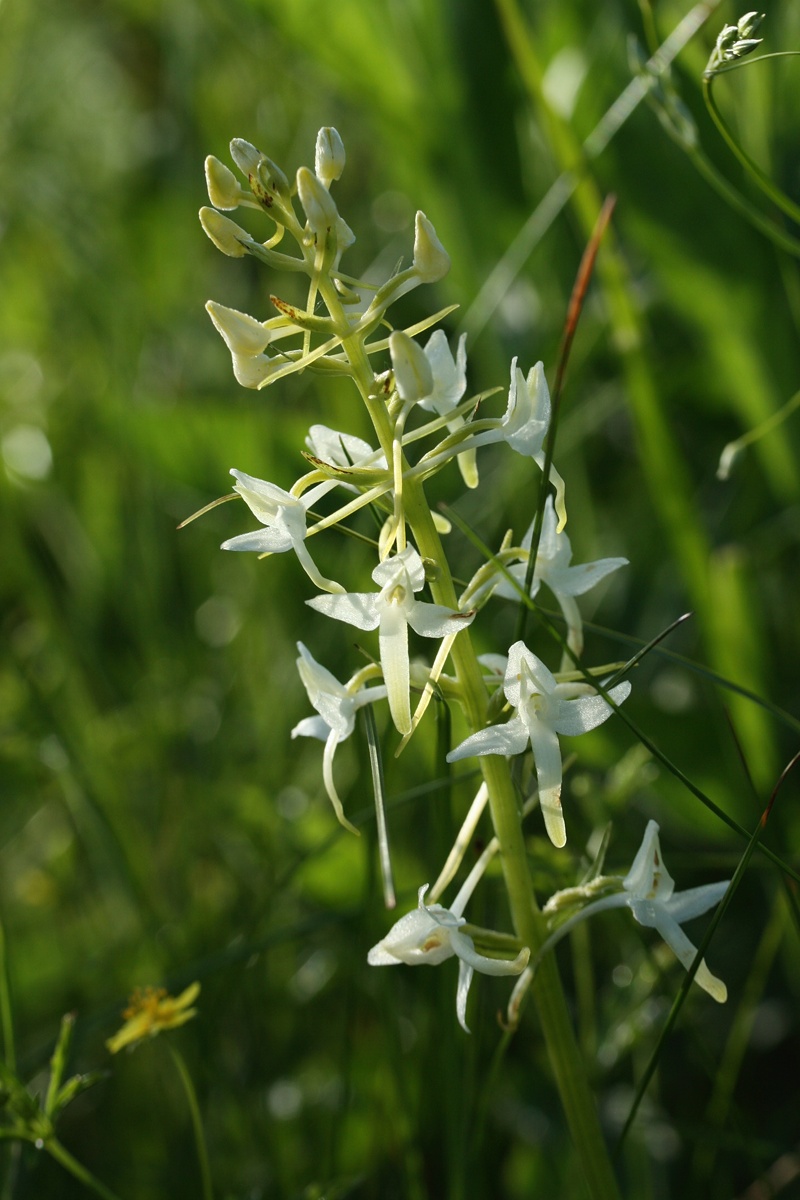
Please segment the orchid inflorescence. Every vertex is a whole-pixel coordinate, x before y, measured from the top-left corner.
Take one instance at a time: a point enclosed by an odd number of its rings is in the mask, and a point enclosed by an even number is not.
[[[375,287],[342,272],[341,260],[356,238],[340,214],[331,190],[345,167],[345,149],[335,128],[323,128],[317,138],[314,170],[301,166],[293,182],[264,154],[242,139],[231,142],[231,155],[248,186],[215,157],[205,161],[211,207],[199,212],[204,230],[219,249],[231,257],[252,256],[270,268],[308,277],[305,308],[270,295],[275,314],[264,321],[209,300],[207,311],[230,352],[235,377],[244,387],[262,389],[304,371],[351,377],[373,423],[375,446],[351,433],[313,425],[306,440],[308,470],[287,488],[233,468],[235,490],[261,526],[224,541],[222,549],[270,555],[292,551],[319,594],[306,602],[315,612],[377,635],[377,657],[343,684],[299,643],[299,675],[317,715],[301,721],[291,733],[323,740],[323,784],[340,823],[354,833],[334,783],[334,751],[353,731],[358,709],[385,701],[404,746],[419,724],[434,690],[461,704],[470,732],[447,756],[449,762],[477,757],[486,776],[428,905],[421,886],[417,908],[400,919],[367,956],[371,965],[438,963],[451,956],[459,958],[457,1017],[465,1030],[467,994],[474,971],[532,977],[530,945],[489,931],[463,932],[465,906],[493,854],[504,851],[496,814],[507,800],[497,793],[497,770],[482,765],[488,757],[511,761],[532,754],[538,797],[548,837],[557,848],[565,845],[560,737],[576,737],[606,721],[631,692],[629,682],[591,684],[604,673],[582,669],[583,625],[576,598],[627,562],[619,557],[573,566],[567,525],[566,488],[547,445],[553,406],[541,361],[526,372],[513,359],[505,408],[487,415],[491,393],[467,397],[466,337],[452,350],[441,328],[418,340],[452,311],[443,310],[407,329],[394,329],[386,315],[391,305],[414,288],[439,281],[449,270],[449,258],[426,214],[416,213],[412,262]],[[502,443],[537,465],[546,492],[533,564],[533,525],[516,545],[509,533],[495,556],[482,564],[458,597],[441,541],[448,522],[431,512],[423,491],[426,480],[455,463],[467,488],[479,487],[478,450]],[[567,627],[560,670],[554,674],[520,638],[499,654],[476,657],[469,630],[482,608],[497,598],[531,604],[543,585],[554,595]],[[321,573],[308,549],[309,538],[348,522],[370,505],[382,517],[373,571],[374,591],[355,591]],[[677,913],[668,875],[641,887],[639,858],[616,896],[586,904],[582,915],[627,902],[638,922],[655,926],[688,966],[679,921],[718,902],[723,884]],[[448,909],[435,900],[461,865],[464,849],[487,801],[498,832]],[[413,714],[409,630],[426,644],[437,643]],[[261,243],[225,214],[240,207],[260,210],[275,226]],[[328,495],[339,505],[320,516],[316,506]],[[703,967],[696,980],[719,998],[708,984],[715,978]],[[653,836],[648,826],[646,855],[651,876]],[[545,927],[535,963],[558,935],[547,940]]]

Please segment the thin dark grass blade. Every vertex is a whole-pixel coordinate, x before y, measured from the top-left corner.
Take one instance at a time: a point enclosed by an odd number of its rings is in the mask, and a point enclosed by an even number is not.
[[[549,491],[550,472],[553,461],[564,379],[572,345],[601,242],[610,221],[617,198],[611,194],[604,202],[591,237],[582,257],[569,302],[551,399],[552,408],[550,423],[545,444],[545,455],[536,511],[534,517],[530,550],[524,586],[526,596],[530,593],[533,581],[547,495]],[[517,628],[515,640],[524,640],[527,617],[527,608],[521,608],[518,615]]]

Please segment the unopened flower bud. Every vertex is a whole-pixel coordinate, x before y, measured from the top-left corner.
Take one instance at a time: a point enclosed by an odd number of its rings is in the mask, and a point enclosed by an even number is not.
[[[248,179],[255,174],[262,154],[255,146],[243,139],[235,138],[230,142],[230,152],[234,162]]]
[[[738,37],[746,39],[752,38],[755,33],[764,19],[765,14],[752,11],[740,18],[737,24]]]
[[[297,170],[297,184],[298,194],[311,230],[318,235],[324,235],[337,224],[338,210],[327,189],[314,173],[304,166]]]
[[[315,162],[315,174],[328,189],[332,183],[340,178],[344,168],[346,159],[345,149],[341,137],[334,127],[324,127],[319,130],[316,141]]]
[[[214,156],[208,156],[205,161],[205,173],[208,193],[212,204],[216,209],[231,210],[239,206],[241,195],[241,187],[230,169]]]
[[[248,233],[234,222],[214,209],[203,207],[199,213],[201,224],[207,235],[222,252],[231,257],[243,257],[247,252],[246,243],[254,241]]]
[[[440,241],[432,224],[423,212],[418,211],[415,220],[415,233],[413,265],[423,283],[434,283],[446,275],[450,267],[450,258]]]
[[[432,393],[434,386],[434,380],[431,365],[423,349],[408,335],[400,331],[394,331],[389,337],[389,347],[395,378],[396,389],[404,403],[415,403]]]
[[[258,200],[267,208],[272,208],[276,201],[279,208],[291,211],[291,196],[289,182],[283,171],[266,155],[244,139],[234,139],[231,143],[231,154],[236,164],[247,177],[252,191]]]
[[[244,356],[260,355],[271,340],[270,331],[254,318],[247,314],[221,305],[209,300],[205,306],[213,323],[233,355]]]

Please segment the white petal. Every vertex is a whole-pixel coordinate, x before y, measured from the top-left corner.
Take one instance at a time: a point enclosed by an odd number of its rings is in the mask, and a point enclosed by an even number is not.
[[[565,568],[546,577],[546,581],[553,591],[568,596],[582,595],[614,571],[629,563],[626,558],[608,558],[589,563]]]
[[[226,540],[221,545],[221,549],[232,551],[249,551],[261,553],[280,553],[285,552],[293,548],[294,542],[285,529],[269,528],[262,529],[242,534]]]
[[[490,726],[470,736],[450,752],[446,757],[448,762],[454,762],[467,757],[494,754],[509,756],[522,753],[528,748],[529,738],[527,729],[519,718],[512,718],[507,724]]]
[[[369,593],[346,593],[342,594],[321,596],[305,601],[309,606],[335,619],[343,621],[363,630],[374,630],[379,625],[380,615],[376,605],[376,595]]]
[[[680,924],[692,919],[702,914],[719,903],[727,891],[730,881],[723,881],[705,885],[675,893],[663,902],[663,906],[670,916]]]
[[[603,697],[598,695],[563,701],[559,708],[557,717],[553,722],[554,729],[562,735],[577,736],[593,729],[606,721],[612,715],[613,710]],[[631,692],[631,684],[626,681],[611,689],[609,694],[616,704],[621,704]]]
[[[504,685],[505,694],[510,704],[515,708],[519,709],[523,702],[531,693],[531,682],[535,692],[541,695],[550,695],[556,687],[556,680],[544,663],[528,649],[521,640],[510,646]]]
[[[407,546],[404,551],[386,559],[375,568],[372,573],[372,579],[382,588],[399,585],[411,588],[412,592],[418,592],[423,588],[425,581],[425,575],[424,566],[417,550],[411,546]]]
[[[636,900],[657,899],[663,902],[672,895],[674,888],[674,881],[664,865],[659,840],[659,825],[653,820],[649,820],[642,842],[631,867],[623,882],[624,889]]]
[[[303,736],[312,737],[326,742],[331,731],[330,727],[321,716],[315,716],[302,719],[291,731],[291,737]]]
[[[423,636],[440,638],[458,632],[469,625],[474,618],[475,613],[460,614],[445,606],[421,601],[414,601],[405,612],[407,620],[416,633]]]

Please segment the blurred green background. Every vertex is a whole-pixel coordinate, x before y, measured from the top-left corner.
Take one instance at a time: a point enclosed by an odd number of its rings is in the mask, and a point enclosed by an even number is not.
[[[791,713],[798,712],[798,419],[748,449],[726,483],[715,478],[722,447],[784,405],[800,385],[798,264],[722,203],[645,102],[636,109],[540,242],[494,292],[480,290],[555,179],[630,79],[628,38],[666,37],[688,5],[547,0],[519,6],[529,41],[511,27],[512,6],[487,0],[2,0],[0,10],[0,423],[2,673],[0,677],[0,899],[19,1074],[40,1091],[61,1014],[77,1013],[74,1070],[113,1069],[63,1115],[61,1140],[124,1200],[201,1195],[188,1110],[163,1038],[111,1061],[104,1046],[134,985],[202,983],[199,1018],[175,1034],[198,1088],[217,1197],[505,1198],[582,1195],[534,1019],[529,1015],[492,1075],[507,982],[479,978],[471,999],[469,1040],[454,1021],[455,970],[370,972],[365,953],[392,923],[380,900],[365,750],[356,737],[337,754],[337,775],[349,814],[365,817],[361,841],[340,832],[321,787],[321,745],[288,737],[309,708],[294,665],[298,637],[342,679],[358,665],[350,635],[313,617],[303,603],[314,591],[293,560],[221,554],[217,544],[253,524],[242,505],[226,505],[178,533],[177,523],[228,488],[231,466],[288,487],[302,470],[303,435],[314,421],[366,434],[353,391],[306,374],[260,393],[241,390],[202,306],[208,298],[266,319],[271,291],[294,298],[285,279],[217,253],[198,225],[206,153],[227,161],[231,136],[252,140],[290,173],[311,162],[317,128],[335,124],[349,152],[336,203],[359,238],[342,265],[354,275],[410,256],[416,208],[429,215],[454,262],[448,279],[403,301],[400,321],[458,302],[447,333],[468,329],[470,391],[506,384],[512,354],[526,369],[541,357],[552,381],[567,301],[599,197],[614,191],[618,204],[573,348],[555,457],[568,485],[574,562],[624,553],[632,564],[581,605],[590,620],[645,641],[689,608],[696,614],[667,645]],[[708,954],[731,996],[723,1010],[694,988],[620,1162],[626,1196],[731,1198],[769,1172],[790,1182],[769,1195],[799,1195],[796,1065],[799,1060],[797,931],[780,877],[757,856]],[[625,870],[652,816],[679,888],[730,876],[743,845],[614,721],[580,745],[567,792],[569,848],[554,854],[530,818],[531,849],[541,896],[576,882],[591,833],[614,820],[608,868]],[[636,672],[629,713],[692,780],[749,829],[797,745],[797,722],[732,693],[686,663],[655,653]],[[607,1129],[618,1131],[682,975],[654,935],[611,913],[559,949]],[[399,763],[382,713],[400,909],[437,873],[473,785],[412,791],[441,777],[436,722]],[[718,102],[751,155],[798,200],[797,63],[781,58],[717,80]],[[433,488],[495,546],[507,527],[525,531],[537,494],[527,464],[484,453],[482,492],[461,499],[455,472]],[[703,109],[699,78],[721,25],[742,14],[723,3],[680,56],[672,76],[711,161],[765,213],[780,223],[722,143]],[[3,1200],[86,1196],[87,1191],[31,1146],[2,1156]],[[765,839],[796,865],[800,824],[791,777],[774,807]],[[320,567],[361,588],[369,576],[358,546],[333,536],[319,547]],[[775,0],[763,28],[769,51],[800,48],[798,5]],[[501,602],[483,614],[482,649],[506,650],[514,614]],[[509,927],[496,874],[471,906],[471,921]],[[586,645],[592,663],[626,658],[632,645],[596,631]],[[465,577],[478,565],[474,550],[452,535]]]

